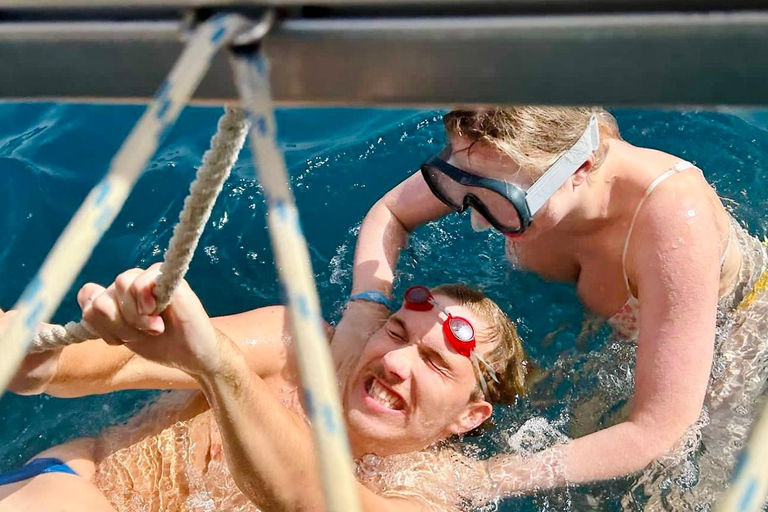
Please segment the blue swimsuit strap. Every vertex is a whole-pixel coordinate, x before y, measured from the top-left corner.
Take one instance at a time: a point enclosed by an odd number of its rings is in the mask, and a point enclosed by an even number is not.
[[[4,485],[26,480],[44,473],[54,473],[58,472],[72,474],[77,476],[77,474],[71,467],[61,460],[57,458],[38,458],[32,460],[20,468],[4,473],[0,473],[0,485]]]

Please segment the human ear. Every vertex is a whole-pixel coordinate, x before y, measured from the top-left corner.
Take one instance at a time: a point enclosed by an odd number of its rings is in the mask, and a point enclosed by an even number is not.
[[[451,432],[456,435],[462,435],[474,429],[482,424],[487,419],[491,416],[493,409],[492,405],[488,402],[483,400],[478,400],[469,403],[457,420],[451,427]]]
[[[572,177],[573,186],[578,186],[585,182],[588,179],[589,175],[593,169],[596,161],[594,154],[590,154],[586,161],[576,170]]]

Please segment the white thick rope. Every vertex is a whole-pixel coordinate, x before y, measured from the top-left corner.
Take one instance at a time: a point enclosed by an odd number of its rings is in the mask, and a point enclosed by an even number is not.
[[[321,313],[320,304],[310,260],[309,251],[300,226],[298,212],[290,186],[290,181],[283,154],[278,145],[276,135],[277,130],[269,82],[268,64],[264,55],[236,52],[233,61],[235,79],[244,107],[248,111],[252,121],[250,137],[260,183],[263,187],[268,209],[268,227],[283,293],[288,303],[290,326],[295,345],[305,408],[310,420],[325,503],[324,510],[335,512],[357,512],[361,510],[356,480],[339,397],[339,389]]]
[[[232,169],[243,146],[248,132],[249,125],[242,110],[226,106],[225,113],[219,121],[217,132],[211,140],[210,149],[204,154],[203,163],[190,187],[190,193],[186,199],[161,267],[161,274],[154,288],[154,294],[157,299],[156,314],[161,313],[168,305],[175,290],[188,270],[190,262],[209,218],[215,201]],[[85,322],[70,322],[63,326],[54,326],[49,330],[40,331],[33,339],[31,352],[38,352],[58,348],[97,337]]]

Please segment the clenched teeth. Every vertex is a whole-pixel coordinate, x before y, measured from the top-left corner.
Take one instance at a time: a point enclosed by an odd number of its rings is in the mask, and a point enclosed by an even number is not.
[[[401,410],[405,406],[404,402],[400,397],[393,393],[383,386],[379,384],[377,380],[374,378],[369,391],[369,395],[381,405],[390,409],[397,410]]]

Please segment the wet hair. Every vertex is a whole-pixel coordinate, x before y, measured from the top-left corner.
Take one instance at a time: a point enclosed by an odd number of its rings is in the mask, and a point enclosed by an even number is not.
[[[476,331],[476,336],[485,344],[493,344],[493,349],[482,353],[483,358],[493,369],[499,382],[494,381],[484,364],[479,365],[487,384],[488,396],[485,396],[478,383],[470,398],[472,400],[484,399],[495,404],[513,404],[519,396],[525,395],[527,389],[526,378],[529,363],[515,325],[496,303],[482,292],[461,284],[445,284],[432,289],[432,294],[440,294],[456,300],[486,324],[487,328],[481,331]]]
[[[536,179],[582,136],[593,114],[597,117],[601,141],[597,152],[595,170],[602,163],[607,152],[607,139],[621,139],[617,123],[614,117],[602,107],[513,106],[492,108],[453,110],[443,117],[446,132],[450,135],[465,138],[471,141],[469,152],[476,143],[496,149],[514,161],[532,179]]]

